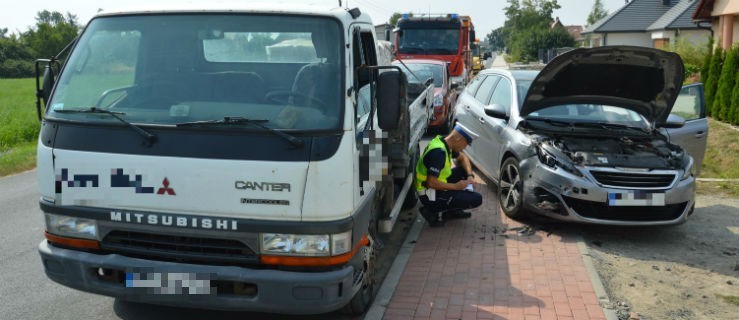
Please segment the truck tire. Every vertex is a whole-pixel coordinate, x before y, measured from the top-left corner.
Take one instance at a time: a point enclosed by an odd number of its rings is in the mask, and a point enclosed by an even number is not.
[[[375,271],[376,251],[374,247],[374,241],[370,239],[370,244],[362,248],[360,252],[365,256],[364,261],[364,273],[360,289],[356,293],[342,311],[345,313],[353,315],[361,315],[370,307],[374,298]]]
[[[418,198],[415,189],[415,185],[412,183],[404,199],[402,204],[401,209],[406,210],[415,207],[418,201]],[[414,151],[412,151],[413,156],[411,158],[409,166],[411,174],[413,174],[413,178],[415,178],[415,167],[420,157],[420,146],[421,145],[417,144]]]

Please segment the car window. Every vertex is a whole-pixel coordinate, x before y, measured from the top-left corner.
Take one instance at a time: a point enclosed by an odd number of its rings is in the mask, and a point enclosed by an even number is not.
[[[481,84],[482,82],[486,77],[485,75],[479,75],[473,79],[470,83],[465,90],[467,93],[474,96],[474,95]]]
[[[620,107],[603,105],[585,104],[570,104],[566,105],[560,105],[544,108],[535,112],[530,113],[529,116],[541,118],[548,118],[560,120],[571,120],[574,122],[602,122],[635,126],[647,125],[646,120],[639,114],[635,111]]]
[[[406,63],[404,64],[395,64],[406,74],[409,83],[420,83],[424,82],[429,78],[434,78],[434,86],[438,88],[443,86],[443,70],[444,66],[439,64]]]
[[[363,126],[366,122],[369,113],[371,108],[370,84],[363,86],[358,92],[357,97],[357,110],[355,122],[356,122],[359,128],[363,128]]]
[[[516,85],[518,96],[518,106],[524,105],[523,104],[523,102],[530,87],[532,82],[531,80],[518,80],[516,81]]]
[[[510,81],[502,77],[496,86],[490,99],[486,105],[494,104],[498,104],[504,106],[506,111],[510,110],[511,102],[511,86]]]
[[[477,91],[474,98],[484,104],[486,104],[489,100],[491,92],[493,88],[499,77],[495,76],[488,76],[482,83]]]
[[[682,88],[671,111],[672,114],[675,114],[687,120],[694,120],[702,117],[701,112],[701,100],[700,87],[696,86],[689,86]]]

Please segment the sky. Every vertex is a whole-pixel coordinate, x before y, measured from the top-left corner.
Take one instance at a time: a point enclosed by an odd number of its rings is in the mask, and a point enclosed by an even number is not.
[[[344,6],[357,7],[371,16],[374,24],[386,23],[394,12],[404,13],[408,12],[417,13],[457,13],[461,15],[469,15],[475,27],[478,38],[483,39],[486,34],[503,25],[505,20],[504,9],[508,2],[504,0],[341,0]],[[37,12],[42,10],[57,11],[65,14],[69,12],[77,16],[78,22],[82,25],[86,24],[99,9],[111,9],[117,7],[122,3],[133,5],[145,4],[154,1],[158,3],[177,3],[183,0],[126,0],[122,2],[118,0],[70,0],[60,1],[23,0],[6,4],[0,11],[0,28],[8,28],[9,33],[16,33],[25,31],[31,26],[35,25],[35,17]],[[563,25],[585,25],[586,21],[595,0],[557,0],[562,8],[555,11],[553,17],[559,17]],[[623,6],[625,0],[601,0],[606,10],[611,13]],[[339,0],[313,0],[299,1],[294,2],[330,4],[337,5]]]

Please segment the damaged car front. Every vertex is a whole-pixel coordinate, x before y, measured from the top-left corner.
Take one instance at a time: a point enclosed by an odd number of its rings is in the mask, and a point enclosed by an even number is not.
[[[502,156],[498,180],[501,207],[507,215],[514,217],[528,211],[567,221],[617,225],[663,225],[683,223],[692,212],[695,198],[695,167],[693,158],[681,147],[671,142],[659,129],[681,127],[686,121],[669,113],[681,89],[683,77],[683,63],[677,54],[648,48],[618,46],[574,50],[554,59],[534,79],[520,107],[520,118],[515,129],[517,138],[510,145],[509,157]],[[506,116],[493,105],[485,111],[490,116],[500,118]]]

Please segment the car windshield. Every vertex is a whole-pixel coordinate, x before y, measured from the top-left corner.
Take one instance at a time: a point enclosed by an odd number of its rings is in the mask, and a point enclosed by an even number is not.
[[[57,83],[47,117],[76,121],[114,123],[118,120],[97,113],[73,112],[55,112],[59,110],[80,110],[92,108],[117,112],[128,121],[139,124],[172,125],[185,122],[217,120],[227,117],[268,120],[265,125],[275,129],[304,130],[320,130],[340,128],[342,88],[342,51],[340,26],[335,20],[323,17],[285,16],[278,19],[262,15],[226,15],[191,14],[187,15],[135,15],[97,18],[92,20],[74,48]],[[192,130],[192,126],[180,130]]]
[[[648,122],[638,113],[625,108],[614,106],[586,104],[571,104],[567,105],[560,105],[544,108],[526,115],[526,119],[544,119],[551,120],[563,123],[569,123],[574,125],[590,123],[616,125],[646,129],[649,128]]]
[[[411,63],[404,61],[404,64],[397,64],[406,75],[409,83],[424,83],[428,78],[433,78],[435,87],[439,88],[443,86],[444,82],[443,77],[443,70],[444,66],[439,64],[433,64]]]
[[[400,35],[398,39],[398,52],[408,54],[457,54],[459,46],[459,29],[405,29]]]

